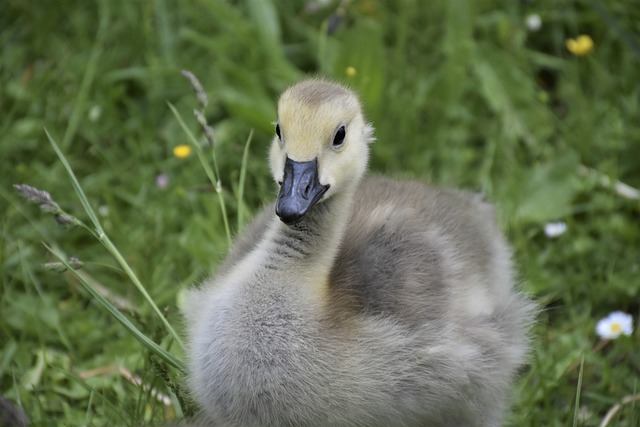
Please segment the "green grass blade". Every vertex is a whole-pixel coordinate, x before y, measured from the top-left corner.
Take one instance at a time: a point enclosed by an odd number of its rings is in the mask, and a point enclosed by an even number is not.
[[[94,390],[91,390],[89,397],[89,399],[87,405],[87,409],[85,415],[85,420],[84,425],[90,425],[91,420],[92,418],[93,410],[92,405],[93,407],[93,403],[95,392]]]
[[[68,271],[72,273],[87,292],[101,305],[137,340],[146,348],[153,353],[172,366],[183,372],[185,371],[184,365],[174,356],[161,347],[142,332],[119,310],[109,301],[98,292],[79,274],[69,265],[62,255],[46,244],[43,245],[67,267]]]
[[[3,356],[0,362],[0,377],[4,375],[7,371],[18,349],[18,343],[14,340],[7,341],[3,345]]]
[[[574,411],[573,422],[572,427],[578,427],[578,421],[580,402],[582,383],[583,378],[584,362],[584,353],[581,358],[580,368],[577,387],[576,393],[576,397]]]
[[[118,262],[138,290],[159,318],[169,333],[182,348],[184,348],[184,344],[177,333],[155,303],[152,298],[124,258],[105,232],[100,223],[71,167],[60,149],[45,127],[45,132],[52,146],[65,168],[72,182],[73,187],[82,204],[85,211],[90,218],[95,228],[96,236],[99,240]]]
[[[100,223],[94,210],[93,210],[76,177],[66,158],[55,141],[46,128],[44,130],[49,141],[65,168],[71,180],[74,189],[85,211],[89,217],[98,234],[103,236],[104,231]]]
[[[248,158],[249,149],[253,136],[253,130],[251,130],[248,137],[244,147],[242,159],[241,166],[238,189],[237,212],[237,233],[241,230],[244,223],[245,212],[244,205],[244,191]]]
[[[196,152],[199,160],[218,196],[227,238],[229,245],[232,243],[230,227],[226,211],[226,207],[222,191],[221,183],[216,174],[211,168],[208,162],[207,162],[202,148],[193,134],[189,129],[180,114],[172,103],[167,102],[167,104],[178,121],[181,127],[187,136],[191,145],[192,145]]]
[[[76,133],[84,110],[84,106],[88,98],[89,92],[97,74],[99,60],[108,30],[110,26],[108,5],[110,1],[101,1],[99,9],[99,22],[95,40],[92,47],[77,94],[69,120],[68,125],[63,136],[62,145],[65,150],[68,149],[71,142]]]
[[[100,239],[103,244],[116,259],[127,275],[152,308],[163,324],[169,333],[180,346],[183,350],[185,346],[179,335],[171,325],[155,303],[152,298],[119,251],[111,241],[107,235],[103,234],[101,239]]]

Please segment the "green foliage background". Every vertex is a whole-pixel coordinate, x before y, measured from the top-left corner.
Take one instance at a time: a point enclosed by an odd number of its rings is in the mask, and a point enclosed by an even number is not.
[[[377,136],[371,163],[373,172],[484,191],[499,207],[502,223],[514,246],[523,286],[544,307],[534,330],[534,350],[515,393],[511,422],[515,426],[598,426],[611,406],[640,392],[640,333],[601,343],[593,330],[596,322],[614,309],[633,314],[636,325],[640,314],[640,200],[621,197],[605,179],[640,187],[640,3],[621,0],[342,1],[262,0],[227,1],[123,0],[34,2],[26,0],[7,0],[0,4],[0,261],[3,270],[0,299],[0,394],[23,405],[34,425],[156,425],[190,411],[174,396],[182,374],[157,361],[84,291],[73,274],[45,271],[41,264],[56,260],[41,242],[84,261],[83,275],[134,306],[122,311],[144,332],[183,360],[184,356],[103,245],[81,228],[63,228],[17,195],[11,184],[26,183],[49,192],[65,210],[88,222],[65,171],[45,137],[44,126],[61,147],[109,235],[173,325],[180,329],[180,292],[208,275],[228,248],[218,200],[195,156],[181,160],[172,155],[173,146],[189,142],[166,103],[173,103],[196,135],[201,131],[191,113],[197,102],[180,70],[188,69],[200,78],[212,102],[205,112],[217,135],[215,148],[226,207],[236,233],[239,204],[253,214],[276,193],[264,159],[272,135],[277,94],[306,75],[321,75],[346,83],[359,92]],[[120,365],[140,376],[145,383],[174,397],[169,408],[113,370],[86,379],[88,370]],[[614,417],[611,425],[639,426],[640,402],[632,399]],[[595,41],[594,50],[580,58],[566,51],[565,40],[586,33]],[[243,199],[238,198],[242,152],[253,129]],[[561,220],[569,230],[555,240],[543,235],[544,223]],[[531,13],[541,16],[541,29],[529,31],[524,21]],[[165,189],[155,184],[160,173],[170,177]]]

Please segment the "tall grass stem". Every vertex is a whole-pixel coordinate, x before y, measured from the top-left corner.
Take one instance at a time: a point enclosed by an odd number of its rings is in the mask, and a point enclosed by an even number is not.
[[[577,427],[578,425],[579,413],[580,403],[582,384],[583,379],[584,363],[584,353],[581,358],[579,375],[578,378],[578,382],[576,392],[576,398],[574,408],[573,424],[572,425],[573,427]]]
[[[167,362],[167,363],[183,372],[186,370],[182,363],[170,353],[161,347],[138,329],[128,318],[109,301],[92,287],[85,279],[85,278],[70,266],[63,255],[46,244],[43,244],[47,249],[67,267],[68,271],[74,275],[85,290],[117,320],[122,324],[127,331],[146,348]]]
[[[245,214],[244,193],[248,156],[250,146],[253,136],[253,130],[251,130],[248,137],[244,147],[241,166],[238,186],[237,213],[237,231],[239,232],[242,228],[244,221]]]
[[[127,275],[159,318],[169,333],[178,344],[184,349],[184,344],[177,333],[160,310],[134,272],[128,264],[117,248],[111,241],[101,225],[82,188],[66,158],[46,128],[45,132],[54,150],[60,159],[70,178],[74,189],[93,225],[95,227],[95,231],[89,229],[105,247],[116,259]]]
[[[97,73],[99,61],[109,25],[109,13],[108,8],[109,0],[104,0],[100,2],[98,13],[100,17],[95,39],[88,58],[80,86],[72,110],[62,141],[62,146],[64,150],[68,149],[71,142],[77,131],[85,104],[88,98],[89,91],[95,79]]]
[[[217,168],[215,160],[215,153],[213,154],[214,164],[216,171],[212,170],[208,162],[206,161],[204,153],[201,146],[193,134],[187,126],[180,114],[172,103],[168,102],[169,107],[178,121],[181,127],[186,134],[191,144],[194,148],[197,154],[198,158],[218,197],[228,243],[230,245],[232,240],[231,236],[231,232],[224,199],[222,192],[222,188],[221,183],[218,177]]]

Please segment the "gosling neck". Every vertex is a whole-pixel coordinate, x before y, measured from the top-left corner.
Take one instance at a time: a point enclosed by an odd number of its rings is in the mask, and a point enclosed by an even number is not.
[[[295,265],[294,271],[303,268],[328,277],[331,267],[339,249],[351,213],[355,188],[334,195],[329,199],[317,204],[296,224],[288,225],[276,219],[271,230],[271,239],[268,239],[270,259],[280,265],[280,269],[284,269],[288,266]]]

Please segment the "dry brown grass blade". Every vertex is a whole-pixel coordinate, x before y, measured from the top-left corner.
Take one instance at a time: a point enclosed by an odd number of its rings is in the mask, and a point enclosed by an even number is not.
[[[640,402],[640,393],[636,394],[630,395],[623,398],[620,403],[618,403],[612,406],[607,413],[598,427],[604,427],[608,426],[615,416],[622,408],[622,406],[633,402]]]

